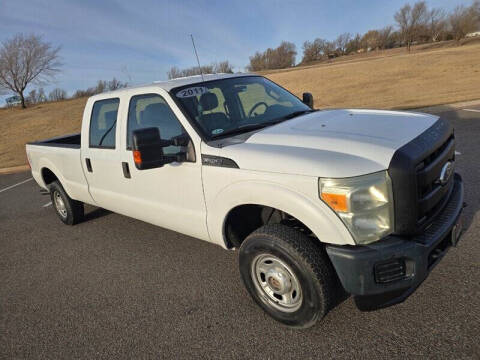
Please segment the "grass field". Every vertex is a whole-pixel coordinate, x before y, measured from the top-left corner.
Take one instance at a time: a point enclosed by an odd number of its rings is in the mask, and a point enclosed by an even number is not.
[[[413,51],[410,55],[403,49],[396,49],[358,59],[346,57],[340,61],[292,70],[277,71],[266,75],[274,81],[286,87],[300,97],[303,91],[313,92],[316,108],[333,107],[363,107],[389,109],[422,107],[468,100],[480,99],[480,43],[465,46]]]
[[[267,77],[280,84],[299,96],[305,91],[313,92],[316,108],[343,107],[354,107],[392,109],[407,109],[463,101],[480,99],[480,42],[475,42],[458,47],[447,44],[415,47],[411,53],[407,53],[403,48],[339,58],[331,62],[265,73]],[[24,147],[27,142],[79,131],[86,97],[53,103],[46,103],[23,110],[19,109],[0,109],[0,168],[26,164]]]

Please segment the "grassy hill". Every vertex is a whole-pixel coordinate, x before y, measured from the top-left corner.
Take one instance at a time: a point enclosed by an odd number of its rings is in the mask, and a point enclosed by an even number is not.
[[[316,108],[333,107],[363,107],[389,109],[403,109],[423,107],[469,100],[480,99],[480,42],[458,47],[449,42],[439,49],[435,46],[419,46],[409,54],[403,48],[339,58],[332,62],[286,70],[265,74],[272,80],[286,87],[300,97],[303,91],[313,92]]]
[[[415,47],[411,53],[407,53],[403,48],[342,57],[329,62],[269,72],[263,74],[299,96],[305,91],[313,92],[316,108],[339,107],[363,107],[389,109],[412,108],[470,100],[480,99],[480,42],[473,42],[459,47],[451,43],[426,45]],[[24,110],[18,109],[0,109],[0,168],[26,164],[24,146],[27,142],[79,131],[86,97],[58,102],[41,104]]]

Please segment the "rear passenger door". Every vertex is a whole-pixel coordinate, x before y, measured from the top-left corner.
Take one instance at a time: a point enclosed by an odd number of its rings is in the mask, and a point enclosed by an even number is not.
[[[190,136],[164,97],[158,93],[149,93],[130,96],[125,127],[125,146],[122,146],[122,161],[129,171],[122,175],[123,179],[122,196],[127,197],[129,206],[125,210],[128,215],[169,229],[176,230],[191,236],[206,240],[209,239],[206,224],[206,212],[201,173],[201,159],[195,153],[194,144]],[[138,170],[135,165],[132,152],[132,134],[134,130],[153,127],[158,127],[162,140],[168,140],[182,134],[187,134],[190,138],[190,143],[188,147],[170,146],[163,149],[164,154],[175,154],[181,151],[187,151],[187,157],[186,161],[170,163],[158,168],[143,170]]]
[[[122,106],[121,99],[117,97],[113,98],[103,98],[87,103],[82,126],[82,136],[81,159],[83,170],[89,186],[89,192],[97,205],[110,210],[120,212],[125,205],[119,195],[122,191],[122,187],[118,180],[122,176],[121,160],[121,152],[119,151],[118,136],[119,129],[118,124]]]

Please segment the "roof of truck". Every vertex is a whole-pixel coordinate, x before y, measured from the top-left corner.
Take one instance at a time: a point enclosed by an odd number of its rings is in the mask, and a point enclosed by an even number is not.
[[[146,90],[156,87],[159,87],[167,91],[169,91],[174,88],[192,84],[196,84],[200,83],[204,81],[209,81],[221,79],[240,77],[251,76],[255,76],[255,74],[249,73],[239,73],[233,74],[221,73],[216,74],[203,74],[203,80],[201,75],[188,76],[165,81],[155,81],[152,83],[129,87],[107,92],[92,96],[93,97],[103,97],[106,95],[116,94],[133,89],[137,89],[143,88]]]
[[[178,78],[166,81],[155,81],[154,84],[159,86],[168,91],[174,88],[186,85],[198,83],[205,81],[209,81],[214,80],[237,77],[250,76],[255,75],[250,73],[238,73],[234,74],[222,73],[216,74],[203,74],[203,80],[201,75],[197,75],[185,77]]]

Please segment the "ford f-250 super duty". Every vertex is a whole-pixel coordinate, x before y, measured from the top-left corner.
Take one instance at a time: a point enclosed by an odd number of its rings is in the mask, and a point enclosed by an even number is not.
[[[455,173],[455,138],[453,128],[446,119],[418,113],[353,109],[314,111],[312,94],[304,93],[303,101],[264,77],[249,74],[233,75],[220,74],[184,78],[95,95],[88,99],[84,112],[81,134],[68,136],[27,144],[26,149],[33,176],[42,188],[48,189],[56,212],[64,223],[72,225],[82,221],[84,202],[220,245],[226,249],[238,248],[240,273],[249,294],[272,317],[290,326],[308,327],[323,317],[345,292],[354,295],[359,308],[374,309],[401,302],[416,289],[451,246],[457,244],[461,231],[461,213],[463,206],[463,187],[461,177]]]

